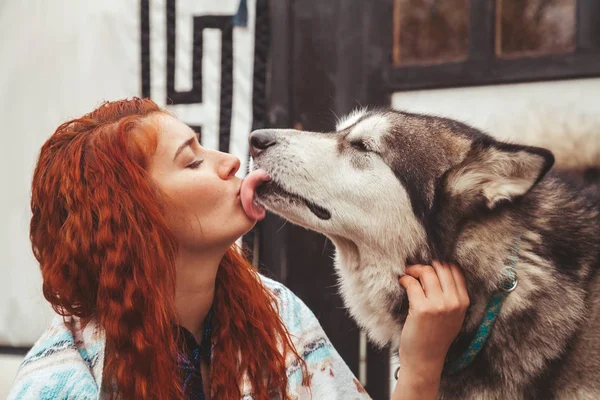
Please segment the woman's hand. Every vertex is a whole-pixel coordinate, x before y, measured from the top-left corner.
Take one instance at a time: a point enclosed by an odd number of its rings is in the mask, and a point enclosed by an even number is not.
[[[438,394],[440,379],[447,351],[461,328],[469,302],[464,277],[457,266],[433,262],[432,266],[414,265],[407,268],[406,275],[400,278],[400,284],[406,289],[409,300],[409,312],[402,331],[399,352],[401,367],[397,384],[392,399],[436,399]]]

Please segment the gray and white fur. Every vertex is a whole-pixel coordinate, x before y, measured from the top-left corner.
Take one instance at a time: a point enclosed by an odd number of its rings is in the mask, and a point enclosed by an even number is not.
[[[459,264],[465,273],[471,304],[462,330],[447,357],[456,357],[467,347],[482,319],[486,305],[501,283],[501,272],[511,256],[516,243],[519,247],[516,265],[518,285],[505,301],[487,343],[471,365],[456,375],[442,375],[440,399],[600,399],[600,390],[600,210],[600,199],[595,185],[584,185],[575,174],[565,174],[553,167],[554,157],[548,149],[498,141],[479,130],[450,119],[384,109],[357,111],[340,122],[335,132],[321,133],[287,130],[256,130],[250,137],[254,168],[264,168],[273,180],[258,188],[258,201],[271,211],[299,225],[326,235],[336,246],[335,266],[342,296],[351,314],[375,344],[397,346],[407,310],[407,296],[397,281],[409,263],[429,264],[434,258]],[[600,162],[597,158],[588,167],[597,169]]]

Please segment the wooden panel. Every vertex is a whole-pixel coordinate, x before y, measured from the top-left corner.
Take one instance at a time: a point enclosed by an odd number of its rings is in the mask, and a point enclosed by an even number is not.
[[[367,75],[371,67],[368,41],[370,5],[360,0],[305,0],[298,2],[287,0],[271,0],[272,37],[268,89],[268,104],[269,126],[292,127],[315,131],[329,131],[334,129],[337,115],[347,113],[367,100]],[[355,375],[359,377],[359,330],[355,322],[348,316],[337,288],[333,265],[334,248],[330,241],[323,236],[269,215],[260,225],[260,261],[263,270],[274,275],[299,296],[316,315],[333,344]],[[385,351],[379,354],[369,354],[367,372],[369,394],[376,400],[389,399],[389,356]]]
[[[599,51],[600,49],[600,1],[596,0],[577,0],[577,11],[576,15],[577,21],[576,43],[578,51],[582,52]]]
[[[502,83],[530,82],[537,81],[591,77],[600,76],[600,53],[573,54],[559,55],[531,58],[527,57],[511,60],[479,60],[462,63],[445,64],[438,66],[408,67],[387,70],[382,72],[387,78],[385,85],[389,92],[404,90],[469,86]]]
[[[341,1],[304,0],[293,4],[293,59],[291,88],[292,92],[292,121],[294,127],[314,131],[329,131],[334,128],[337,109],[335,102],[339,86],[338,67],[342,65],[338,57],[338,39],[337,34]],[[307,304],[315,313],[333,344],[354,373],[358,377],[359,339],[357,326],[347,315],[337,290],[332,261],[333,253],[333,245],[323,236],[288,223],[287,259],[288,284]],[[360,33],[356,33],[355,38],[360,38]]]
[[[365,62],[367,101],[369,105],[382,106],[389,106],[391,102],[391,93],[387,86],[389,68],[393,61],[392,48],[393,50],[393,4],[392,0],[369,0],[369,7],[364,11],[368,16],[366,23],[367,29],[367,35],[364,64]]]
[[[291,38],[290,22],[291,18],[291,0],[269,0],[268,4],[270,19],[270,25],[269,62],[267,66],[267,111],[266,126],[277,128],[287,128],[291,126],[291,93],[290,88],[291,76],[290,72]],[[283,220],[271,213],[267,213],[266,218],[259,222],[255,228],[258,233],[255,237],[258,241],[259,257],[259,271],[285,284],[288,284],[287,273],[287,242],[288,230]]]
[[[25,356],[31,348],[32,347],[15,346],[17,347],[11,346],[0,346],[0,355],[8,355]]]
[[[492,0],[470,0],[469,47],[469,61],[484,60],[494,57],[495,35],[495,6]]]

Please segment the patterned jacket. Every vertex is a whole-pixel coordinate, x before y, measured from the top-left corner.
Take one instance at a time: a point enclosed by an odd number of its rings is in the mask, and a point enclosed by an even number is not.
[[[21,365],[8,398],[12,400],[36,399],[100,399],[104,397],[101,393],[105,343],[104,331],[97,323],[91,322],[82,330],[77,318],[64,318],[57,316],[51,325],[27,354]],[[293,359],[289,359],[287,373],[289,381],[288,388],[290,397],[294,399],[306,399],[349,400],[370,398],[330,342],[315,316],[305,304],[287,288],[281,284],[268,278],[261,276],[264,285],[275,294],[279,307],[280,317],[290,333],[293,342],[298,352],[305,360],[311,380],[310,387],[302,386],[301,369]],[[253,400],[252,387],[245,376],[241,385],[242,400]]]

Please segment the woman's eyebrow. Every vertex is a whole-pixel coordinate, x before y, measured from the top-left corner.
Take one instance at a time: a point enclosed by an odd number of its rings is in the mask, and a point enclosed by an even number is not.
[[[175,161],[175,160],[180,153],[188,146],[191,146],[193,142],[194,142],[196,138],[193,136],[187,140],[182,144],[180,145],[175,154],[173,161]]]

